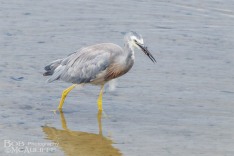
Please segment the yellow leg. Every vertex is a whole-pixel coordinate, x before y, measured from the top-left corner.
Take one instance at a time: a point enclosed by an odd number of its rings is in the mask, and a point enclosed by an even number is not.
[[[102,108],[102,99],[104,87],[104,85],[102,85],[101,88],[99,96],[97,102],[98,106],[98,110],[102,110],[100,111],[104,110]]]
[[[59,106],[58,107],[59,110],[61,110],[63,106],[65,99],[67,95],[77,84],[73,84],[73,85],[64,90],[61,97]]]

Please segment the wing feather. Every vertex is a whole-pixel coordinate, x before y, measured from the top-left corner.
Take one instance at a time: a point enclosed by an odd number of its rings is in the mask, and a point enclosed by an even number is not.
[[[94,85],[97,82],[101,82],[105,81],[105,77],[107,69],[114,62],[115,56],[122,52],[122,48],[121,48],[117,45],[109,43],[105,43],[101,44],[95,45],[80,49],[79,51],[71,54],[65,58],[61,61],[59,66],[55,69],[53,74],[49,80],[47,81],[50,82],[59,79],[64,81],[78,84],[83,83],[91,83],[95,81]]]
[[[99,73],[107,68],[110,63],[110,53],[102,50],[96,51],[95,49],[95,51],[91,49],[86,49],[82,52],[77,54],[71,57],[62,73],[61,72],[60,79],[67,82],[75,83],[79,84],[80,83],[87,83],[96,78],[96,77]]]

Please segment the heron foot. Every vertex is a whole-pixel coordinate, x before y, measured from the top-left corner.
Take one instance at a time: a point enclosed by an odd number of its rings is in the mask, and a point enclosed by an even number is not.
[[[54,110],[49,110],[55,114],[53,115],[57,115],[57,112],[61,113],[62,111],[63,113],[62,109],[59,108]]]

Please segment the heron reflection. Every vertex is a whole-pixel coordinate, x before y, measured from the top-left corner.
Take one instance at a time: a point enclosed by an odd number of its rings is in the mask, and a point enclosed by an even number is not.
[[[77,131],[73,131],[68,128],[67,125],[65,117],[62,111],[60,113],[60,118],[62,126],[63,129],[59,129],[52,127],[46,126],[42,127],[43,131],[46,135],[48,140],[50,140],[56,143],[58,143],[58,145],[63,152],[68,156],[75,156],[73,155],[82,156],[106,156],[104,155],[113,156],[118,156],[122,155],[119,150],[112,146],[113,142],[110,138],[103,136],[102,131],[102,111],[98,111],[97,117],[99,128],[99,133],[97,134],[85,132]]]

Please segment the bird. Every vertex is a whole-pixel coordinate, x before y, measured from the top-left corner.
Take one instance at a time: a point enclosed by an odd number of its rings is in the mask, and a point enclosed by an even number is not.
[[[156,60],[145,45],[142,36],[134,31],[130,31],[124,35],[124,44],[123,48],[113,43],[101,43],[85,47],[84,47],[62,59],[58,59],[50,63],[44,67],[45,71],[44,76],[51,76],[46,82],[50,83],[57,80],[61,80],[72,84],[71,86],[65,89],[62,93],[59,105],[58,106],[58,110],[62,110],[64,102],[69,92],[73,89],[78,85],[90,84],[99,86],[101,87],[99,95],[97,101],[98,110],[103,111],[102,103],[102,99],[104,90],[104,85],[111,80],[119,77],[127,73],[132,67],[134,63],[135,59],[135,49],[140,49],[143,53],[149,57],[153,63],[156,63]]]

